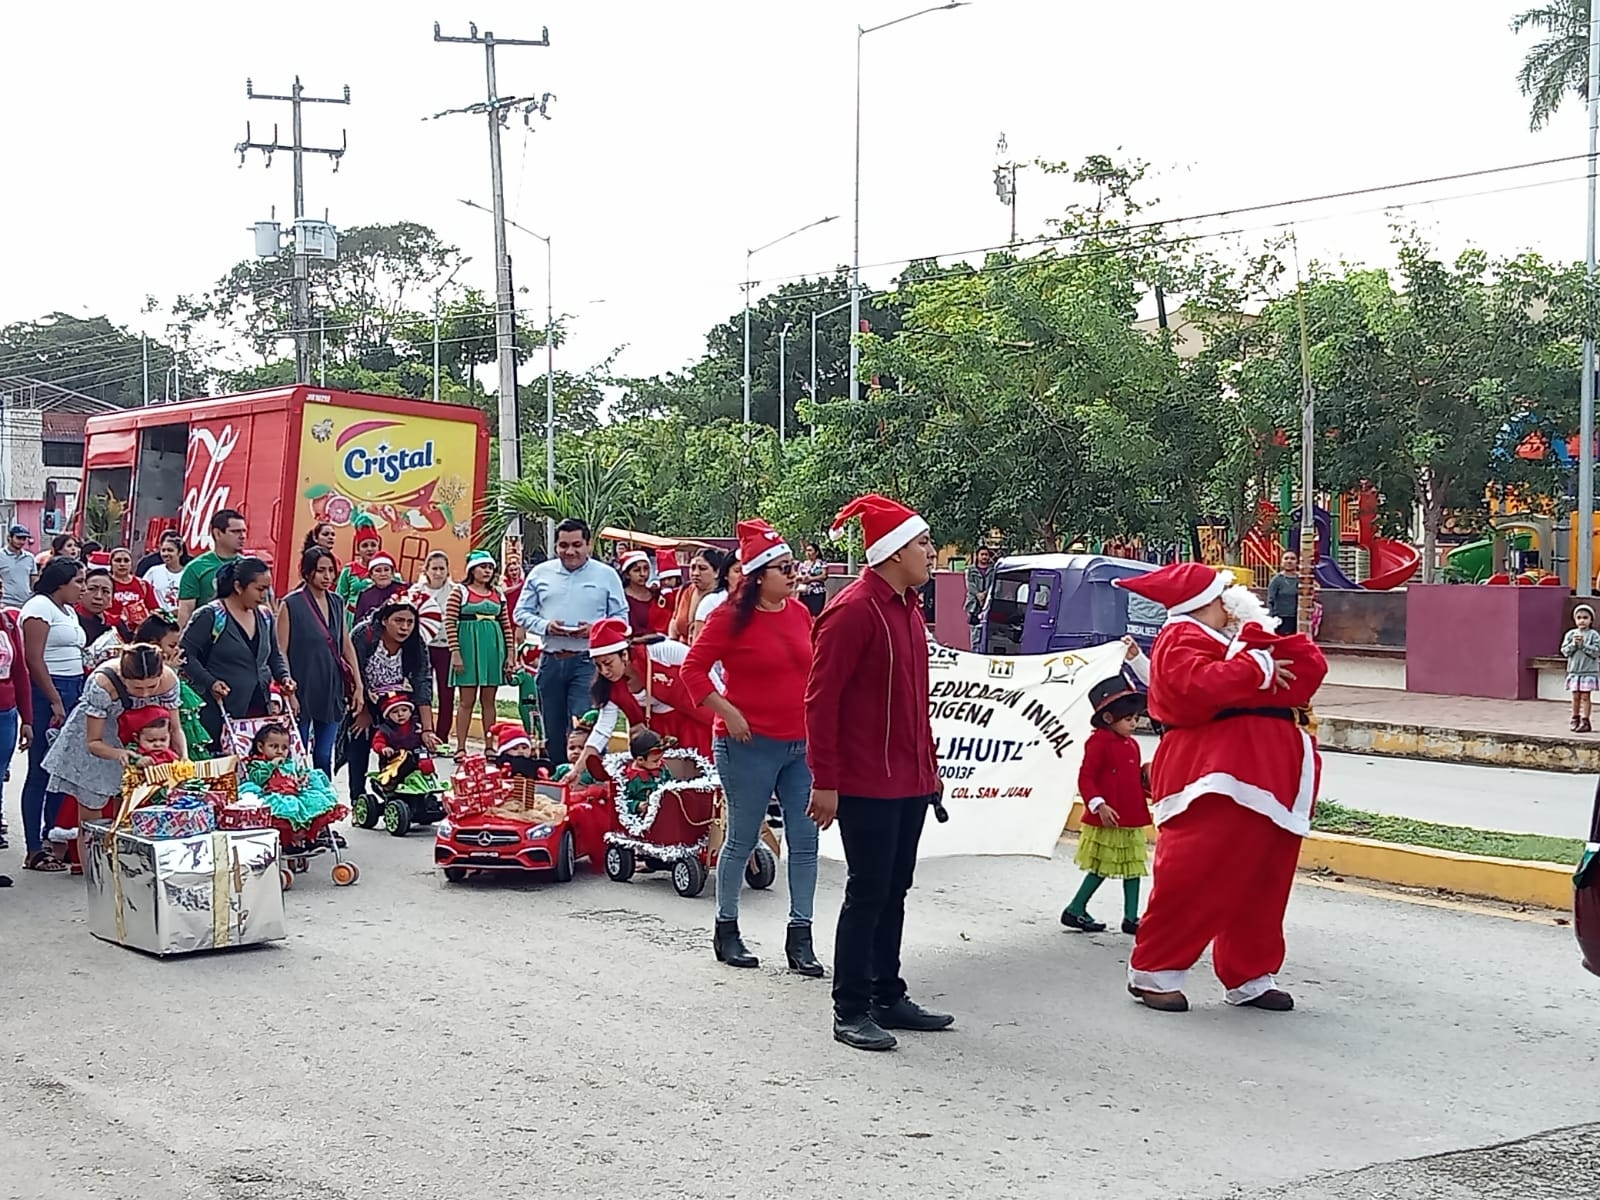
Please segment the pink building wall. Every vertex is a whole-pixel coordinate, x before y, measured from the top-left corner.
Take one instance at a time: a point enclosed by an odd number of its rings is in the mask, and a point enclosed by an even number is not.
[[[1537,697],[1537,672],[1528,665],[1531,658],[1557,653],[1567,598],[1565,589],[1503,586],[1411,584],[1406,591],[1406,687],[1408,691],[1509,699],[1531,699]]]

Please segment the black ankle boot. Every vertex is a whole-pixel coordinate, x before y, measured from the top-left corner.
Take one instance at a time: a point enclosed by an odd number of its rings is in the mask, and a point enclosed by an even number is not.
[[[718,961],[734,967],[745,968],[756,968],[759,964],[758,958],[749,951],[742,940],[737,921],[719,921],[715,922],[714,949]]]
[[[790,924],[787,929],[785,950],[789,969],[804,976],[816,978],[824,976],[824,968],[814,955],[811,929],[810,925]]]

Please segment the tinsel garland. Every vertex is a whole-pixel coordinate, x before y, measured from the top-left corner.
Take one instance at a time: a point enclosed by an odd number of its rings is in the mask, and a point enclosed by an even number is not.
[[[638,858],[668,862],[701,857],[709,844],[705,838],[690,846],[664,846],[636,838],[613,833],[606,834],[606,844],[631,850]]]
[[[636,815],[629,812],[622,796],[622,787],[618,785],[615,806],[619,822],[627,834],[636,839],[643,838],[654,823],[667,792],[714,792],[720,788],[720,780],[713,762],[693,749],[675,748],[664,753],[664,758],[687,759],[695,763],[701,773],[698,778],[686,780],[671,779],[653,790],[647,798],[643,812]],[[632,760],[630,755],[619,753],[608,756],[606,760],[607,769],[613,779],[620,780],[624,770]]]

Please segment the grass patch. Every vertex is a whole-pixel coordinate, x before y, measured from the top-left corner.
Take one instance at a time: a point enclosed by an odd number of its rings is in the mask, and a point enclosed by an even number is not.
[[[1468,827],[1442,824],[1351,809],[1332,801],[1318,801],[1312,823],[1313,829],[1319,832],[1445,850],[1460,853],[1518,860],[1573,865],[1580,860],[1587,843],[1581,839],[1487,831]]]

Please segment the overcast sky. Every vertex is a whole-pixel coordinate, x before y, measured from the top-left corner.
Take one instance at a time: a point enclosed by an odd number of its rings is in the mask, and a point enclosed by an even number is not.
[[[490,218],[457,204],[458,197],[489,203],[487,137],[482,117],[421,118],[485,97],[482,48],[433,43],[431,26],[536,38],[547,24],[551,46],[500,50],[500,93],[557,95],[530,137],[516,118],[504,136],[508,210],[518,222],[555,235],[556,307],[575,316],[567,366],[577,371],[626,343],[619,369],[644,374],[682,366],[700,353],[707,328],[739,307],[745,250],[823,215],[841,218],[757,256],[755,277],[769,283],[849,262],[855,29],[915,11],[929,0],[551,0],[547,3],[283,0],[271,5],[102,0],[81,6],[8,4],[0,50],[0,224],[7,236],[0,323],[62,310],[140,326],[142,298],[200,291],[251,250],[249,222],[290,211],[290,161],[235,157],[248,118],[258,137],[289,133],[289,106],[246,100],[244,82],[282,94],[298,71],[311,95],[352,88],[352,107],[308,106],[307,141],[332,146],[348,127],[350,149],[337,175],[319,158],[307,165],[308,208],[342,226],[409,219],[430,225],[475,257],[462,276],[492,292]],[[1147,0],[1137,5],[1055,0],[975,0],[864,39],[862,261],[871,265],[1004,243],[1010,217],[992,192],[996,137],[1004,131],[1014,157],[1060,159],[1121,151],[1150,161],[1159,215],[1171,217],[1584,152],[1583,109],[1570,102],[1547,132],[1531,134],[1513,76],[1526,42],[1508,33],[1507,17],[1529,0],[1344,0],[1340,5],[1294,6],[1279,0]],[[1452,251],[1469,242],[1499,253],[1529,247],[1574,260],[1584,251],[1582,163],[1210,222],[1211,231],[1251,226],[1247,244],[1270,236],[1262,227],[1294,217],[1305,256],[1384,262],[1390,202],[1428,200],[1406,209]],[[1024,173],[1020,183],[1020,232],[1036,235],[1069,191]],[[542,318],[543,247],[512,230],[518,280],[532,321]],[[873,266],[867,282],[886,283],[892,268]]]

